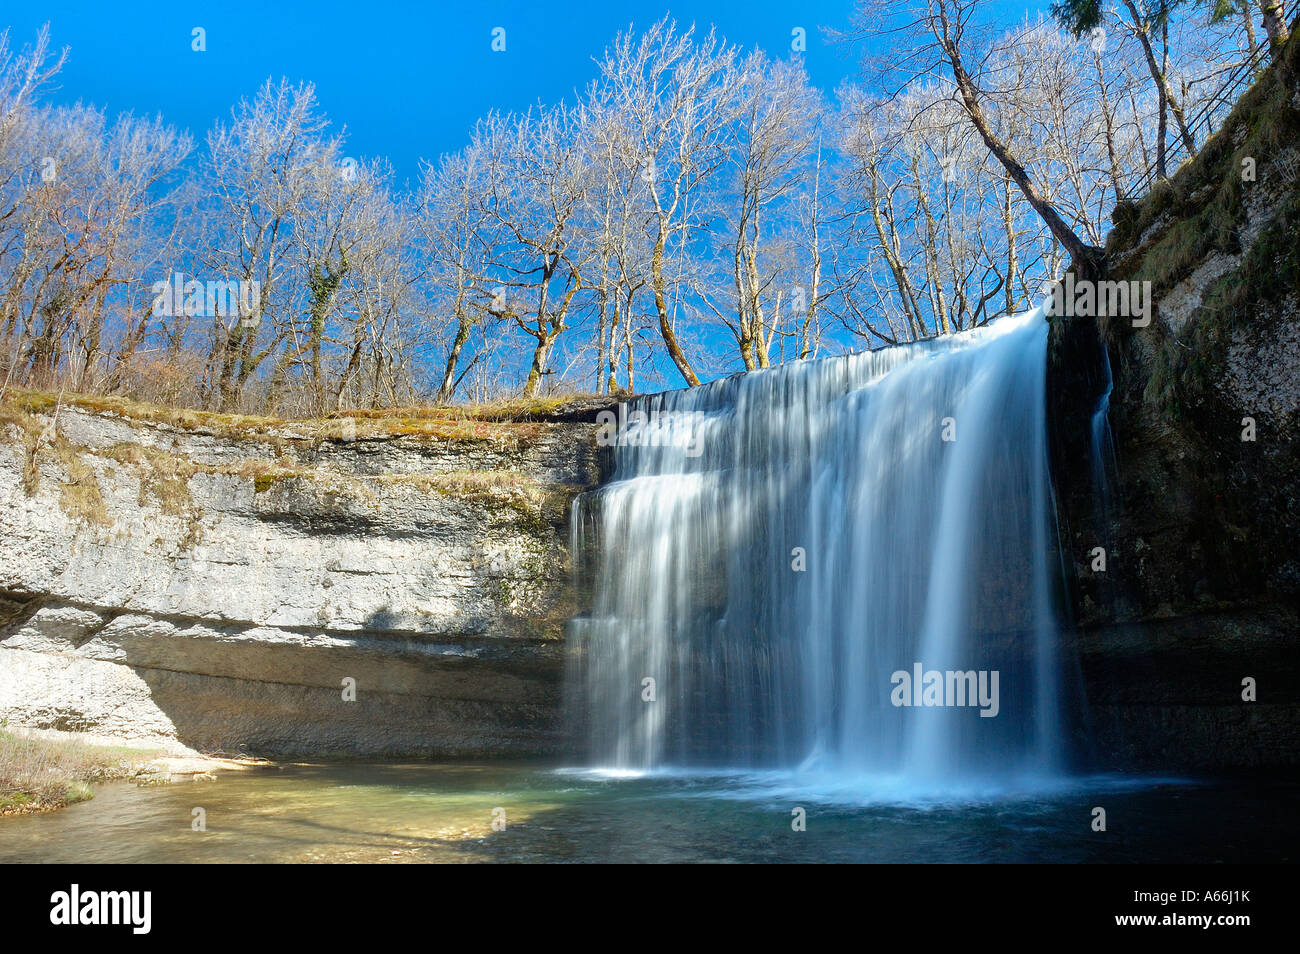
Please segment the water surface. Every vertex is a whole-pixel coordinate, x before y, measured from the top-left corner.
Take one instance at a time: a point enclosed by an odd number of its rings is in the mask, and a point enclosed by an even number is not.
[[[823,786],[806,778],[778,773],[606,775],[529,764],[413,763],[293,765],[221,776],[214,781],[142,787],[123,782],[98,787],[95,799],[52,814],[0,819],[0,862],[455,862],[1279,862],[1295,860],[1297,779],[1149,780],[1097,777],[1016,790],[972,789],[957,797],[890,787],[885,779]],[[1108,831],[1091,831],[1092,808],[1106,808]],[[792,831],[792,808],[806,810],[807,831]],[[205,809],[207,831],[191,831],[193,808]],[[505,831],[492,830],[493,809],[505,809]]]

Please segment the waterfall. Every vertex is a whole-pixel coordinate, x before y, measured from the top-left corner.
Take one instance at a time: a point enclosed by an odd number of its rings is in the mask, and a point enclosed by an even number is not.
[[[1090,421],[1090,457],[1095,509],[1105,527],[1110,527],[1114,498],[1114,488],[1118,481],[1117,465],[1114,442],[1109,422],[1110,401],[1113,389],[1113,377],[1107,351],[1103,346],[1100,357],[1103,385]]]
[[[572,628],[572,691],[581,710],[591,766],[639,773],[668,767],[781,768],[933,781],[1058,772],[1061,767],[1060,676],[1051,566],[1055,527],[1047,460],[1045,401],[1047,323],[1039,310],[938,340],[740,374],[704,386],[639,398],[621,407],[612,481],[574,502],[574,552],[591,588],[591,612]],[[976,705],[979,689],[996,690],[997,705]]]

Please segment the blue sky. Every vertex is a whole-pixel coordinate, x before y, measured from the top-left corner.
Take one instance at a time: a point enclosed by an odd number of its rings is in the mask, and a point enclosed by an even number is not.
[[[842,49],[824,44],[819,26],[847,26],[851,0],[742,0],[738,2],[631,2],[575,0],[547,3],[492,0],[455,4],[390,0],[318,0],[309,4],[263,0],[124,2],[47,0],[36,4],[11,4],[0,16],[0,28],[9,26],[11,46],[27,44],[41,24],[50,22],[53,45],[71,47],[70,59],[50,96],[56,102],[86,101],[116,113],[159,114],[199,139],[215,119],[228,117],[231,106],[271,76],[314,82],[323,108],[336,126],[347,125],[350,155],[390,157],[400,179],[416,177],[419,161],[460,147],[475,119],[494,108],[508,110],[567,97],[594,77],[593,59],[629,21],[641,27],[670,12],[680,23],[713,24],[731,42],[785,55],[794,26],[807,30],[806,66],[814,83],[828,91],[856,69]],[[996,0],[1011,20],[1041,5],[1030,0]],[[493,27],[506,29],[506,51],[498,54],[491,49]],[[193,27],[205,28],[207,52],[191,51]]]

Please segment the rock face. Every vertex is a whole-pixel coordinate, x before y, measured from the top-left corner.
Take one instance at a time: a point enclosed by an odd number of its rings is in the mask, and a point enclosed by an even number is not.
[[[1049,388],[1061,528],[1088,708],[1081,731],[1101,765],[1205,770],[1300,763],[1300,620],[1300,214],[1300,94],[1271,70],[1243,98],[1223,127],[1190,163],[1139,203],[1119,206],[1107,251],[1108,279],[1149,282],[1156,309],[1150,326],[1136,328],[1128,318],[1073,318],[1054,321]],[[1115,444],[1094,446],[1091,417],[1106,386],[1108,367],[1113,376],[1109,418]],[[1300,63],[1300,45],[1293,41],[1287,51],[1293,77]],[[1257,702],[1244,701],[1245,679],[1255,680]],[[1107,550],[1105,571],[1093,570],[1098,546]]]
[[[425,755],[542,754],[559,749],[563,623],[582,608],[568,573],[567,522],[572,496],[602,478],[592,423],[577,420],[476,424],[444,434],[418,425],[396,434],[324,437],[285,425],[248,436],[45,403],[5,408],[6,441],[0,444],[0,719],[35,728],[79,730],[212,752],[317,755]]]

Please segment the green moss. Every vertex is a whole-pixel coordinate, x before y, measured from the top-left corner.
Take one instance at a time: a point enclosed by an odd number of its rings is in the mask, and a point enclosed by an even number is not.
[[[1108,237],[1107,243],[1108,249],[1129,248],[1137,242],[1145,231],[1171,210],[1177,195],[1171,180],[1157,180],[1145,197],[1140,200],[1126,200],[1118,202],[1112,213],[1113,228]]]
[[[254,490],[255,494],[267,493],[278,483],[285,481],[299,479],[310,479],[314,476],[309,472],[292,469],[276,469],[253,474]]]
[[[1137,280],[1151,282],[1153,293],[1158,296],[1167,291],[1189,274],[1212,252],[1217,251],[1233,254],[1239,252],[1238,227],[1244,215],[1240,178],[1234,176],[1222,183],[1212,197],[1195,212],[1172,223],[1144,254],[1142,261],[1131,277]]]
[[[1300,113],[1292,105],[1294,90],[1273,66],[1242,96],[1216,134],[1167,181],[1158,182],[1141,201],[1119,203],[1112,216],[1115,226],[1106,243],[1112,278],[1150,282],[1156,299],[1184,280],[1213,253],[1239,255],[1249,193],[1265,177],[1269,159],[1300,144]],[[1176,334],[1158,323],[1143,334],[1152,334],[1154,351],[1142,398],[1173,417],[1184,417],[1207,396],[1214,381],[1220,379],[1233,330],[1256,317],[1262,308],[1297,294],[1299,218],[1297,184],[1293,178],[1280,198],[1271,223],[1263,229],[1240,264],[1203,293],[1201,305]],[[1135,333],[1125,321],[1102,327],[1108,343]],[[1289,43],[1286,53],[1293,70],[1300,57],[1300,43]],[[1245,159],[1254,160],[1257,180],[1242,181]],[[1273,173],[1273,188],[1282,172]]]
[[[0,812],[10,809],[24,810],[34,802],[32,794],[25,792],[13,792],[4,795],[0,795]]]
[[[1163,341],[1157,352],[1143,397],[1175,416],[1184,416],[1190,407],[1207,396],[1214,382],[1223,376],[1228,345],[1236,328],[1245,326],[1267,310],[1281,311],[1283,301],[1300,299],[1300,207],[1300,189],[1294,182],[1269,223],[1260,233],[1239,266],[1215,282],[1203,295],[1202,303],[1180,335]]]
[[[1119,260],[1120,277],[1152,281],[1157,293],[1173,286],[1211,250],[1238,251],[1237,232],[1244,215],[1243,200],[1250,184],[1242,181],[1243,160],[1250,158],[1262,167],[1267,159],[1300,138],[1300,116],[1290,103],[1293,92],[1280,78],[1276,69],[1270,69],[1241,97],[1221,127],[1169,180],[1158,181],[1140,201],[1119,203],[1111,216],[1114,227],[1107,240],[1107,252],[1112,262]],[[1148,231],[1163,222],[1144,246],[1139,244]],[[1133,264],[1125,268],[1124,259]]]
[[[65,804],[73,804],[92,799],[94,795],[94,789],[89,783],[77,781],[69,784],[65,790],[64,799]]]

